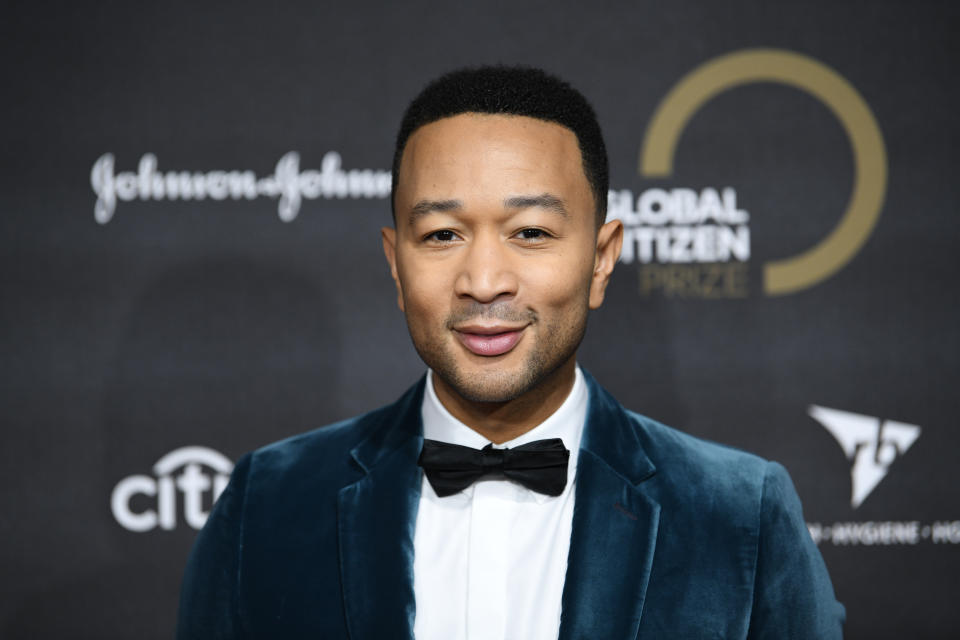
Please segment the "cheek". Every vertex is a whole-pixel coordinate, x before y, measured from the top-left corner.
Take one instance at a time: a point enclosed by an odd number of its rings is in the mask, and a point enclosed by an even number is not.
[[[444,269],[422,269],[418,270],[406,268],[400,271],[403,295],[408,322],[415,321],[419,324],[442,322],[447,312],[447,300],[453,285],[444,280]]]
[[[577,263],[573,264],[560,262],[556,264],[527,269],[524,278],[530,290],[538,292],[536,296],[540,303],[544,306],[544,310],[551,309],[558,313],[573,313],[582,306],[586,305],[589,294],[590,277],[592,272],[589,264],[585,269],[583,264]]]

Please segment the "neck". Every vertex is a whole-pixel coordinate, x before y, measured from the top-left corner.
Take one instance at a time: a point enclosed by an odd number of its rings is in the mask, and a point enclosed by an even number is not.
[[[560,407],[572,389],[575,378],[576,357],[572,357],[542,380],[533,388],[517,398],[501,403],[474,402],[464,398],[438,376],[432,376],[435,392],[442,405],[456,418],[491,442],[498,444],[517,438],[542,423]]]

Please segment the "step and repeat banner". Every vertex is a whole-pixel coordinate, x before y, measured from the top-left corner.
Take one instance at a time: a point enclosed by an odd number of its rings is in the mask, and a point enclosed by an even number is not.
[[[380,227],[390,223],[390,162],[401,111],[427,80],[458,66],[501,62],[537,65],[566,78],[593,102],[606,135],[611,165],[610,215],[624,221],[626,242],[604,307],[592,315],[580,362],[626,406],[696,435],[756,452],[787,466],[804,503],[806,519],[848,612],[848,638],[956,637],[960,630],[960,482],[957,477],[960,337],[958,171],[957,5],[947,2],[738,2],[482,4],[247,3],[200,7],[189,3],[11,3],[0,25],[3,73],[0,303],[2,380],[0,638],[171,638],[180,580],[189,547],[240,454],[269,442],[380,406],[398,397],[424,370],[410,344],[380,246]]]

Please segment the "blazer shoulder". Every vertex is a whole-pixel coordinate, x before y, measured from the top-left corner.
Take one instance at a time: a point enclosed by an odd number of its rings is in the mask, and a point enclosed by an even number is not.
[[[739,514],[748,520],[758,516],[769,474],[779,471],[786,475],[781,466],[752,453],[690,435],[635,412],[627,411],[644,451],[656,467],[661,489],[679,498],[686,497],[692,505],[714,505],[720,513]]]
[[[645,451],[659,468],[663,465],[680,464],[685,471],[699,469],[706,473],[727,472],[739,469],[749,475],[762,479],[769,461],[755,454],[727,445],[694,436],[632,411],[626,411],[637,432]]]
[[[380,439],[399,421],[404,420],[404,409],[400,406],[409,393],[399,401],[364,414],[333,423],[265,445],[251,453],[250,470],[254,482],[260,487],[265,483],[281,485],[291,481],[302,483],[307,476],[316,482],[356,475],[361,470],[351,454],[359,446],[368,441]]]

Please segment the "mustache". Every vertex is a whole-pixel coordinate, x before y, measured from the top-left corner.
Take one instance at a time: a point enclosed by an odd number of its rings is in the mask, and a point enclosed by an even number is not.
[[[528,309],[519,309],[513,306],[508,301],[489,303],[481,303],[474,301],[461,308],[454,310],[446,319],[447,328],[451,329],[456,326],[465,324],[477,320],[497,320],[511,324],[530,323],[536,322],[538,317],[535,311]]]

